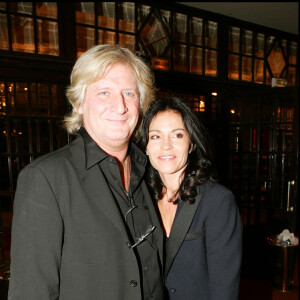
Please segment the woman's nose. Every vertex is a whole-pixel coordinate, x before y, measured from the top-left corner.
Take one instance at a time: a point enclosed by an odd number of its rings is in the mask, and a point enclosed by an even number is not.
[[[167,150],[171,149],[172,148],[172,144],[170,138],[164,138],[162,141],[162,146],[161,144],[162,149]]]

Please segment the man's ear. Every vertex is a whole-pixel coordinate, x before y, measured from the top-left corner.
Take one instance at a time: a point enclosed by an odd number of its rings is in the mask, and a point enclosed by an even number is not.
[[[80,103],[77,107],[77,111],[79,114],[83,114],[83,105],[81,104]]]

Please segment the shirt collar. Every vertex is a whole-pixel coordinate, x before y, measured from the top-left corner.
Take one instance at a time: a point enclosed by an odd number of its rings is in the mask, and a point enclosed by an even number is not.
[[[86,169],[88,169],[101,161],[107,157],[108,157],[108,154],[104,152],[90,136],[86,130],[85,128],[81,127],[78,133],[83,139],[84,141],[85,154],[86,160]]]
[[[79,131],[78,132],[79,135],[81,135],[84,141],[85,152],[86,160],[86,169],[90,168],[96,164],[110,156],[100,148],[94,140],[93,140],[84,127],[81,127]],[[134,144],[130,143],[129,147],[129,151],[131,160],[132,163],[140,165],[145,168],[147,161],[146,155]]]

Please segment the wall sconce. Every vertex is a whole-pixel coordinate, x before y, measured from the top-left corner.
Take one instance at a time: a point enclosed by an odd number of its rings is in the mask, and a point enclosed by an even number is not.
[[[287,85],[287,80],[278,78],[272,78],[271,81],[271,86],[274,87],[286,87]]]

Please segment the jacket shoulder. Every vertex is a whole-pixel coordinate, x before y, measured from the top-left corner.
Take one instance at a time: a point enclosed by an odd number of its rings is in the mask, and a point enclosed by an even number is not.
[[[203,184],[198,186],[198,193],[213,193],[227,195],[232,195],[233,197],[233,194],[231,190],[225,186],[217,182],[208,181]]]
[[[26,170],[29,168],[34,168],[39,169],[45,173],[47,173],[50,171],[58,169],[63,168],[67,165],[73,165],[79,164],[82,159],[79,160],[78,153],[84,154],[84,146],[83,142],[81,138],[77,138],[69,144],[59,149],[52,152],[39,157],[34,160],[23,169]]]

